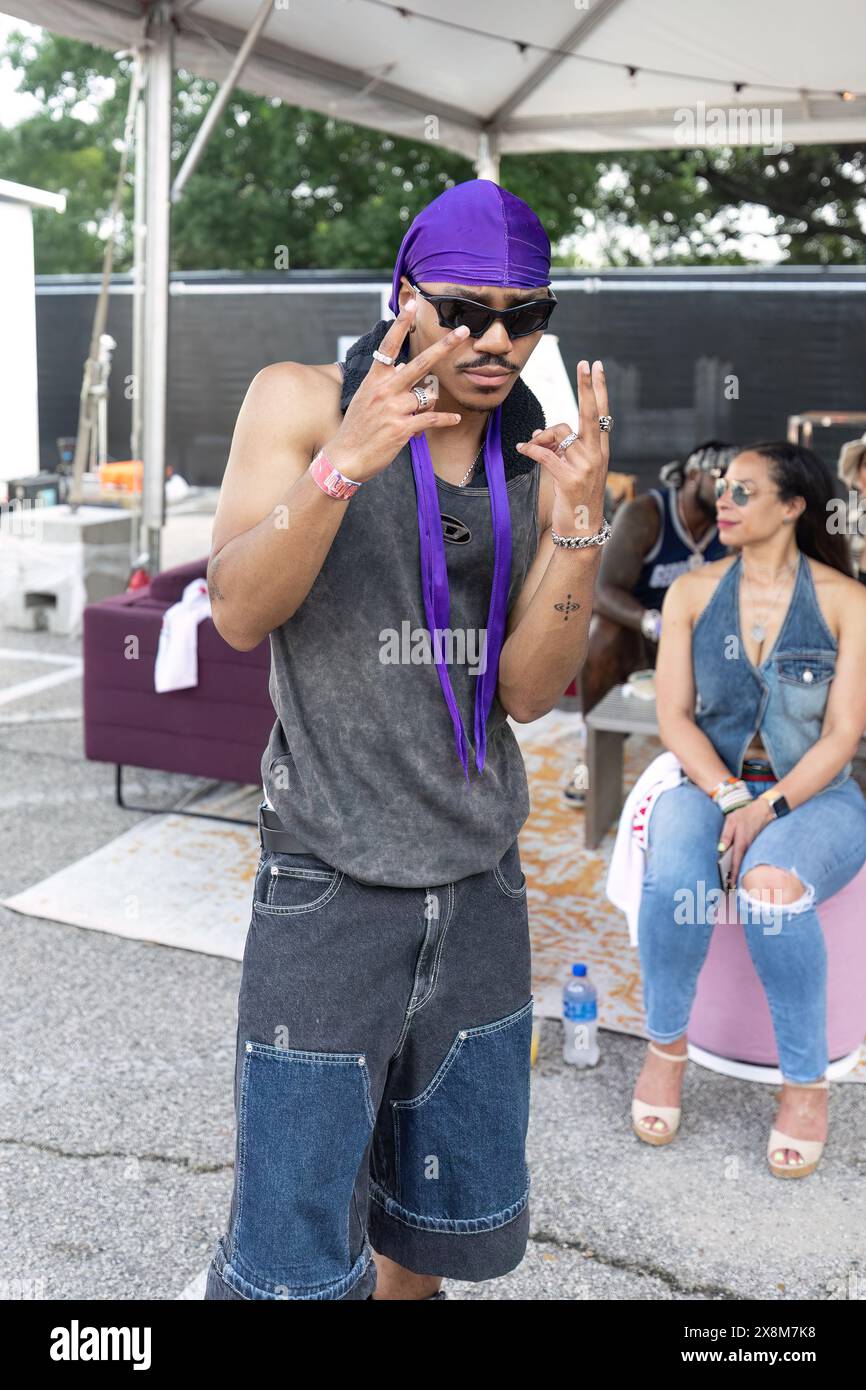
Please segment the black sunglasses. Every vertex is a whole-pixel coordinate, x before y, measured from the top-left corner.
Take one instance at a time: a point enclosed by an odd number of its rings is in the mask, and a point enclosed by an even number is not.
[[[527,336],[546,328],[557,302],[556,298],[551,289],[547,298],[529,301],[501,310],[473,300],[455,296],[433,295],[426,293],[410,281],[411,288],[434,305],[437,311],[439,325],[451,330],[464,325],[468,327],[472,338],[481,337],[497,318],[502,320],[511,339]]]

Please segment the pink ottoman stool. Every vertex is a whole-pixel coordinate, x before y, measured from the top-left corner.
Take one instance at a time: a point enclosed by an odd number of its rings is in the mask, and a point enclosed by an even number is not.
[[[751,960],[742,924],[719,922],[714,930],[708,954],[700,975],[689,1024],[689,1054],[695,1062],[728,1075],[778,1084],[782,1081],[770,1012],[762,985]],[[844,888],[817,908],[825,937],[828,961],[827,1016],[830,1065],[826,1074],[834,1080],[856,1066],[866,1031],[866,864]]]

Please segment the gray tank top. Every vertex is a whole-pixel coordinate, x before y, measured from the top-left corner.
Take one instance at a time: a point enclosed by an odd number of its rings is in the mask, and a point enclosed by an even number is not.
[[[412,651],[412,633],[427,626],[421,587],[416,492],[408,443],[384,471],[366,482],[353,497],[316,580],[294,616],[271,633],[270,692],[277,718],[261,764],[265,793],[283,825],[313,853],[364,883],[423,888],[488,870],[499,862],[530,812],[524,761],[501,703],[495,696],[488,719],[486,764],[479,774],[474,762],[474,705],[476,680],[470,661],[450,661],[449,671],[470,749],[468,784],[456,752],[453,727],[433,662],[382,661],[387,630],[401,658]],[[486,629],[493,572],[493,534],[486,475],[480,462],[470,486],[460,487],[437,478],[451,600],[450,628],[477,632]],[[502,439],[512,530],[512,556],[508,608],[512,608],[536,551],[539,465],[518,455],[513,445],[546,424],[538,400],[518,377],[503,406]],[[341,410],[345,410],[389,324],[384,320],[352,347],[345,366]]]

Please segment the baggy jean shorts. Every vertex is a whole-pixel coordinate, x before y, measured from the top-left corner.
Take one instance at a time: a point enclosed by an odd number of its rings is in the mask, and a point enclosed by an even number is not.
[[[477,1282],[502,1275],[521,1263],[528,1238],[530,1178],[524,1152],[529,1116],[532,1009],[526,884],[516,839],[495,868],[426,889],[365,885],[312,854],[263,851],[257,869],[239,993],[234,1090],[236,1125],[234,1186],[227,1229],[217,1244],[207,1277],[207,1299],[367,1300],[377,1284],[373,1249],[415,1272]]]

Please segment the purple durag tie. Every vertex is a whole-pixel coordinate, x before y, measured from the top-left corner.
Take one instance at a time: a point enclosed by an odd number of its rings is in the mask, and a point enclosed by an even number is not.
[[[396,315],[401,279],[473,286],[543,287],[549,283],[550,242],[535,212],[523,201],[490,180],[471,180],[446,190],[417,215],[403,239],[395,267],[390,307]],[[450,600],[439,499],[426,433],[409,439],[417,496],[422,588],[427,624],[433,645],[436,670],[454,728],[457,751],[468,783],[468,752],[465,731],[441,647],[440,632],[449,628]],[[475,700],[475,760],[479,773],[485,765],[487,720],[497,686],[499,658],[505,635],[512,552],[511,523],[501,442],[501,404],[490,412],[484,451],[494,533],[494,570],[486,633],[485,670],[478,678]]]
[[[448,670],[443,658],[440,633],[450,627],[450,600],[440,508],[434,472],[426,432],[409,439],[418,505],[422,587],[427,624],[433,645],[436,669],[453,725],[457,750],[468,783],[469,778],[466,736]],[[494,538],[494,569],[486,631],[485,668],[478,678],[475,697],[475,760],[479,773],[485,765],[487,720],[497,686],[499,658],[505,635],[507,598],[510,584],[512,541],[511,522],[501,446],[501,404],[491,412],[485,442],[484,457],[490,495]]]

